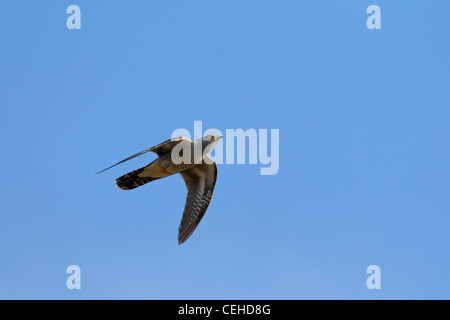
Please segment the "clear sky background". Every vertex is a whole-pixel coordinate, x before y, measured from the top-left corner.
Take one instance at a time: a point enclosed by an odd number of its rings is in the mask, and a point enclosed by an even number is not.
[[[450,150],[449,1],[255,1],[11,1],[0,1],[0,109],[1,178],[0,187],[0,299],[413,299],[450,298]],[[150,153],[96,176],[96,172],[128,156],[166,140],[177,127],[193,131],[194,120],[203,120],[203,129],[280,129],[280,170],[275,176],[260,176],[260,165],[219,165],[218,179],[211,205],[193,236],[182,246],[177,245],[177,232],[187,192],[179,175],[156,181],[130,192],[116,188],[114,179],[155,159]],[[381,30],[368,30],[366,8],[373,3],[381,7]],[[72,3],[81,7],[81,30],[66,29],[67,9]],[[66,268],[73,264],[81,267],[81,290],[68,290]],[[381,268],[381,290],[368,290],[366,268],[375,264]]]

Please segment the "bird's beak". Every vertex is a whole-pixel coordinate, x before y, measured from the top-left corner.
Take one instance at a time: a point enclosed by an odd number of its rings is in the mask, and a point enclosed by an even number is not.
[[[217,140],[219,140],[223,138],[223,136],[219,136],[218,138],[217,136]]]

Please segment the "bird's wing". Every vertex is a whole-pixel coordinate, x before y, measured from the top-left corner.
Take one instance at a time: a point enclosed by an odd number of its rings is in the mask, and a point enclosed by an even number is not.
[[[162,143],[155,146],[142,151],[127,158],[105,169],[98,172],[96,173],[98,174],[107,170],[117,165],[132,159],[145,153],[150,151],[154,152],[159,155],[163,154],[170,151],[174,148],[174,146],[183,141],[190,141],[189,139],[183,136],[179,136],[181,137],[176,137],[165,141]]]
[[[179,136],[165,141],[153,147],[148,149],[148,151],[151,151],[159,155],[169,152],[178,144],[183,141],[192,141],[187,138],[183,136]]]
[[[178,243],[181,244],[187,240],[191,236],[203,217],[210,203],[217,177],[217,165],[207,156],[212,164],[208,164],[203,161],[201,164],[196,165],[191,168],[180,173],[185,182],[188,192],[185,207],[179,228]]]

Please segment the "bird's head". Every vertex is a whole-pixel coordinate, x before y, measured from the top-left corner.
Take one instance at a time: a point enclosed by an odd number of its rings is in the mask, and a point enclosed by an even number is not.
[[[224,136],[220,136],[209,135],[202,137],[202,142],[204,153],[204,155],[208,154],[223,137]]]

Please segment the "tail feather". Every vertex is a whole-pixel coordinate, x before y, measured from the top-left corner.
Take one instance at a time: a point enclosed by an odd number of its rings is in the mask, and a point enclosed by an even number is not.
[[[120,189],[125,190],[129,190],[143,185],[149,182],[159,179],[160,178],[156,178],[148,176],[139,176],[139,174],[143,172],[145,168],[140,168],[124,175],[116,179],[116,184]]]

